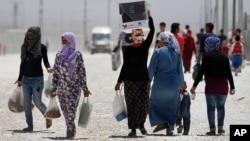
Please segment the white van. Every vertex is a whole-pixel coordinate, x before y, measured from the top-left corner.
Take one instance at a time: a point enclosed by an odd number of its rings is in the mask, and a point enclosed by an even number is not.
[[[111,53],[112,47],[111,35],[112,33],[111,28],[107,26],[97,26],[92,29],[92,35],[91,35],[92,37],[90,49],[91,54],[93,54],[97,52],[100,52]]]

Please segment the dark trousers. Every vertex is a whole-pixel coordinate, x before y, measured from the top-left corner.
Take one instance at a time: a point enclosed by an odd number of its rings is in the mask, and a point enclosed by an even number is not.
[[[183,118],[183,123],[184,131],[188,132],[190,128],[190,108],[191,104],[190,97],[189,95],[184,95],[182,101],[180,103],[180,107],[178,116],[177,120],[176,125],[182,125],[182,120]]]

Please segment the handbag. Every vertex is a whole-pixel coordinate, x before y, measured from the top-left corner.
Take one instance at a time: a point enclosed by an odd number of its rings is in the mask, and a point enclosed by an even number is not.
[[[124,96],[121,93],[121,89],[120,91],[116,91],[116,94],[113,101],[112,106],[113,110],[113,114],[115,118],[117,121],[121,121],[126,118],[127,118],[127,107],[126,105]]]
[[[88,97],[84,97],[83,100],[82,104],[81,104],[79,117],[78,122],[78,126],[83,127],[81,128],[86,128],[89,122],[92,109],[93,105],[89,102],[89,98]]]

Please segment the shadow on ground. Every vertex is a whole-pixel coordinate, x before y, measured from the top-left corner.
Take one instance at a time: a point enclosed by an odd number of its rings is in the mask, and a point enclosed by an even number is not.
[[[21,130],[7,130],[5,131],[10,131],[14,133],[55,133],[55,132],[47,130],[37,130],[36,132],[36,130],[32,132],[25,132]]]
[[[44,138],[52,140],[88,140],[88,138],[73,138],[59,137],[42,137]]]

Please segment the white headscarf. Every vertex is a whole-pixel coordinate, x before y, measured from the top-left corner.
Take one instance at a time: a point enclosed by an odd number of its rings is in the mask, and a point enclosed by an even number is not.
[[[175,36],[169,31],[163,31],[165,32],[161,32],[158,37],[157,40],[159,40],[164,41],[164,45],[165,47],[174,48],[177,53],[180,53],[180,49],[179,44]]]

